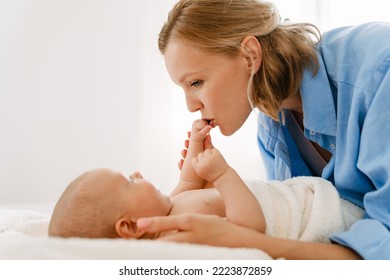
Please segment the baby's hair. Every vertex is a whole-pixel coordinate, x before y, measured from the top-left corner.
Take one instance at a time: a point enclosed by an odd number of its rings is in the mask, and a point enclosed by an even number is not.
[[[91,172],[85,172],[70,183],[61,196],[56,205],[50,222],[48,232],[49,236],[58,237],[74,237],[97,238],[116,238],[118,236],[115,230],[115,222],[111,214],[106,210],[115,207],[116,203],[113,204],[111,196],[99,190],[99,184],[93,185],[90,179]],[[92,190],[96,187],[96,191]]]

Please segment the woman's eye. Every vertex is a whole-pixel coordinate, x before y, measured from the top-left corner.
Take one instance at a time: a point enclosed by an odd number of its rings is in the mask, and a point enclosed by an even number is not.
[[[202,83],[202,81],[197,80],[195,81],[191,81],[190,84],[191,87],[199,87]]]

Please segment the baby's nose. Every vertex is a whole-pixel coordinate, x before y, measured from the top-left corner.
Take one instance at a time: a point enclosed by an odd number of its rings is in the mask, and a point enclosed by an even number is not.
[[[137,179],[142,178],[143,178],[142,174],[139,172],[137,171],[135,172],[129,176],[133,178],[139,178]]]

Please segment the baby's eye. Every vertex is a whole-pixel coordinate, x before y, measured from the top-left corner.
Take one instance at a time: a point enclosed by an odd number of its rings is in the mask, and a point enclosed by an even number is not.
[[[202,81],[198,80],[194,81],[191,81],[190,84],[191,87],[199,87],[202,83]]]

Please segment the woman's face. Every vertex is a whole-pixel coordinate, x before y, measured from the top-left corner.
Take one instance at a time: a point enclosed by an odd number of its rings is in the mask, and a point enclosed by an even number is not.
[[[219,126],[221,133],[227,136],[231,135],[237,131],[244,123],[252,110],[247,95],[247,89],[251,71],[245,56],[240,54],[233,58],[221,55],[211,55],[198,48],[190,44],[180,40],[171,40],[165,52],[165,63],[169,74],[172,80],[184,90],[188,110],[191,112],[201,111],[202,119],[208,120],[212,126]]]

